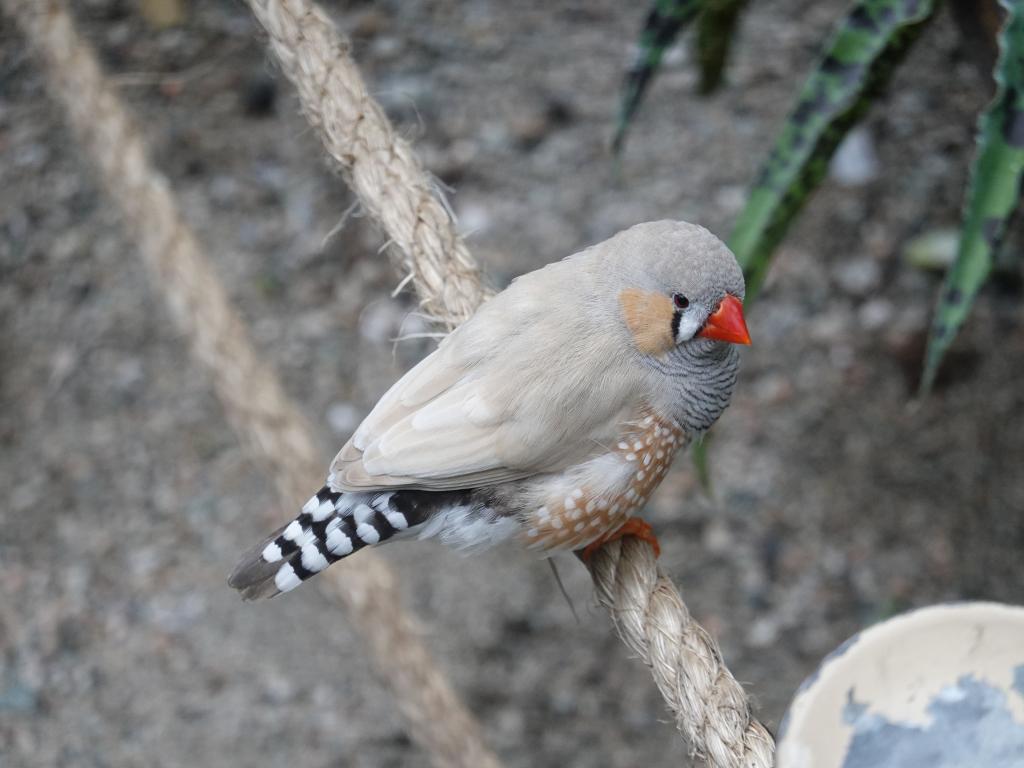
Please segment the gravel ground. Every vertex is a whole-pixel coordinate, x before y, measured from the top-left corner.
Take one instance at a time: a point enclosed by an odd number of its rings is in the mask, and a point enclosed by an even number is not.
[[[264,471],[243,452],[169,317],[16,31],[4,20],[0,37],[0,488],[0,766],[425,766],[344,615],[315,589],[260,604],[243,604],[224,582],[238,554],[291,511],[278,509]],[[883,106],[871,112],[859,144],[876,154],[876,174],[862,152],[851,152],[852,174],[826,184],[780,250],[766,290],[749,317],[753,335],[734,402],[716,428],[712,449],[713,496],[700,492],[688,461],[679,461],[648,510],[663,543],[663,561],[771,727],[777,725],[795,688],[829,650],[863,625],[905,608],[961,598],[1022,599],[1024,530],[1024,337],[1019,276],[986,290],[935,397],[914,407],[909,403],[937,278],[904,265],[898,255],[910,236],[957,223],[976,114],[990,91],[950,18],[943,14],[914,51]],[[476,254],[496,285],[641,220],[684,217],[726,235],[767,145],[843,0],[754,2],[745,20],[727,88],[710,100],[698,100],[689,47],[672,53],[640,116],[618,175],[605,154],[619,80],[643,12],[625,3],[396,2],[331,4],[375,92],[444,183]],[[154,32],[121,0],[80,0],[74,12],[133,111],[255,338],[322,435],[324,465],[387,385],[428,350],[429,341],[390,342],[399,333],[420,330],[411,297],[387,298],[396,282],[370,223],[355,216],[330,238],[352,198],[326,164],[243,4],[228,0],[194,3],[186,27]],[[686,754],[643,667],[629,658],[592,602],[587,575],[568,558],[560,570],[581,615],[577,624],[543,563],[509,550],[465,558],[428,543],[382,549],[407,584],[406,604],[422,619],[426,639],[508,766],[687,765]]]

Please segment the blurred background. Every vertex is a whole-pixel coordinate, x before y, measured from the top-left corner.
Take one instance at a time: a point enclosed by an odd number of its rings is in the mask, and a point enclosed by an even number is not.
[[[314,588],[257,604],[243,604],[225,582],[239,554],[295,510],[279,508],[264,470],[242,450],[167,313],[16,29],[3,17],[0,33],[0,766],[122,766],[147,765],[425,766],[342,611]],[[911,405],[940,274],[909,265],[902,252],[913,237],[958,225],[978,114],[994,92],[980,46],[945,9],[928,29],[781,246],[748,323],[753,336],[732,405],[716,427],[709,454],[712,493],[703,492],[689,459],[680,459],[647,510],[662,542],[662,561],[773,729],[800,682],[830,650],[859,628],[910,607],[969,597],[1019,602],[1024,594],[1024,349],[1019,266],[989,284],[953,348],[931,399]],[[496,286],[644,219],[683,218],[727,236],[771,142],[846,0],[752,2],[744,16],[723,88],[699,98],[691,44],[685,40],[666,55],[616,170],[608,151],[623,80],[645,8],[613,2],[393,2],[325,3],[346,33],[372,90],[442,183],[475,254]],[[425,330],[410,295],[388,298],[397,281],[373,227],[356,214],[332,234],[354,199],[328,165],[246,6],[236,0],[191,3],[181,23],[161,28],[128,0],[79,0],[71,4],[81,31],[95,46],[257,340],[322,437],[324,466],[388,385],[431,348],[431,341],[392,342],[397,335]],[[544,562],[510,550],[465,557],[430,543],[380,549],[404,580],[406,603],[422,621],[427,640],[507,766],[687,765],[686,753],[646,670],[626,653],[592,600],[589,577],[571,557],[559,563],[581,618],[578,624]]]

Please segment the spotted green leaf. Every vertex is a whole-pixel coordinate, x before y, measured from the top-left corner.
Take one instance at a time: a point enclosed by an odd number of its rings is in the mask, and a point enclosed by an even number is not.
[[[724,69],[742,10],[747,5],[747,0],[704,0],[702,9],[697,21],[697,52],[700,71],[700,83],[699,90],[701,94],[709,94],[716,90],[722,82]]]
[[[783,237],[788,226],[827,171],[828,161],[844,136],[868,108],[936,8],[936,0],[857,0],[828,41],[818,66],[806,82],[763,167],[730,237],[730,245],[746,275],[748,301],[755,295],[764,278],[772,252]]]
[[[672,44],[683,27],[690,23],[701,8],[704,0],[655,0],[651,5],[639,39],[637,56],[626,75],[620,105],[620,110],[612,146],[615,155],[621,151],[629,125],[638,108],[646,90],[659,67],[665,52]]]
[[[1002,0],[1009,16],[1000,39],[1000,57],[996,67],[997,95],[980,119],[978,146],[968,190],[963,222],[955,260],[946,276],[929,336],[921,387],[923,395],[930,390],[944,354],[969,313],[973,300],[991,271],[1009,220],[1019,206],[1024,165],[1024,0]]]

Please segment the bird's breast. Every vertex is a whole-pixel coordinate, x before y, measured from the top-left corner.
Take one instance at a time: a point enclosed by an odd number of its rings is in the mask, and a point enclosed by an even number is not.
[[[525,505],[524,536],[528,547],[544,550],[575,550],[584,547],[602,535],[621,526],[631,514],[641,508],[663,479],[676,453],[687,441],[686,432],[675,422],[649,413],[623,427],[618,440],[603,453],[560,473],[539,478],[531,493],[531,502]]]

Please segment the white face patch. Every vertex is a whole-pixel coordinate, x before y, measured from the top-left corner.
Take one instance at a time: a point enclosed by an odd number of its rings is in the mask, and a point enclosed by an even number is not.
[[[704,324],[706,316],[705,309],[698,304],[695,303],[690,305],[687,309],[680,311],[680,318],[675,340],[678,343],[691,340]]]

